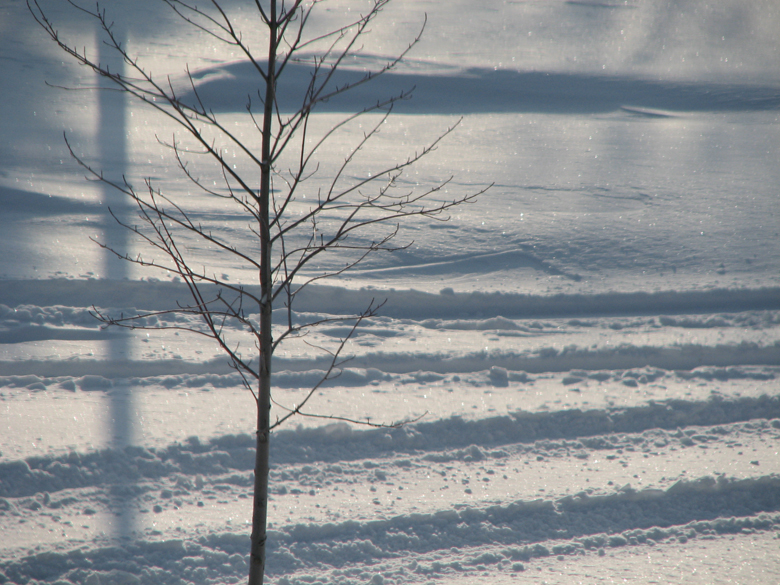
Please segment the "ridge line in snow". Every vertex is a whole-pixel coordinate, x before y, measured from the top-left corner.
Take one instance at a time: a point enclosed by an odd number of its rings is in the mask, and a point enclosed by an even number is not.
[[[510,318],[539,318],[577,316],[635,316],[665,314],[697,314],[713,312],[740,312],[750,310],[780,310],[780,287],[766,287],[754,289],[718,289],[699,291],[676,291],[581,294],[561,294],[542,296],[493,292],[458,293],[446,288],[440,295],[412,290],[385,290],[369,288],[357,290],[325,285],[311,285],[296,297],[296,311],[341,314],[353,314],[356,306],[366,305],[373,298],[388,299],[381,315],[399,318],[484,318],[498,316]],[[0,304],[9,307],[24,305],[44,306],[61,305],[76,307],[128,308],[133,307],[145,310],[171,309],[176,301],[189,299],[188,289],[183,283],[154,281],[129,281],[51,279],[47,280],[0,280]],[[246,290],[255,291],[256,285],[245,285]]]

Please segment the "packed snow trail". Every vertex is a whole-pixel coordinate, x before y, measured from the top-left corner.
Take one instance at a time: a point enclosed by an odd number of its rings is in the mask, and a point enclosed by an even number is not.
[[[502,582],[525,570],[554,575],[559,567],[607,557],[633,563],[656,546],[683,558],[691,547],[737,538],[766,548],[780,527],[780,492],[776,448],[780,433],[777,299],[770,290],[542,298],[388,290],[396,302],[389,314],[357,332],[350,367],[318,393],[318,408],[339,416],[375,417],[390,405],[395,419],[426,414],[421,421],[396,429],[363,430],[339,423],[282,429],[273,436],[270,574],[279,583],[426,583],[431,579]],[[65,305],[90,289],[95,300],[123,311],[156,309],[161,287],[169,298],[177,285],[60,281],[43,288],[1,283],[8,304],[2,311],[5,360],[0,363],[1,398],[12,432],[3,440],[0,468],[0,520],[6,540],[0,572],[10,584],[62,579],[75,583],[230,583],[243,581],[254,456],[247,393],[217,356],[204,361],[200,346],[155,333],[151,341],[179,353],[167,359],[112,359],[99,350],[112,333],[99,330],[87,307]],[[289,401],[323,374],[319,358],[304,353],[277,359],[276,387],[279,398]],[[317,314],[347,310],[377,290],[314,289],[308,302],[325,299]],[[130,417],[124,435],[100,422],[111,411]],[[40,342],[49,353],[61,341],[59,353],[18,362],[13,356],[32,355]],[[144,330],[128,335],[129,346],[149,347]],[[33,420],[44,412],[50,429],[44,434]],[[344,335],[336,328],[319,333],[324,341]],[[226,419],[243,432],[220,433]],[[681,345],[676,339],[691,332],[698,338]],[[408,344],[428,348],[409,353]],[[759,569],[770,579],[771,565]],[[540,314],[523,315],[530,305]]]

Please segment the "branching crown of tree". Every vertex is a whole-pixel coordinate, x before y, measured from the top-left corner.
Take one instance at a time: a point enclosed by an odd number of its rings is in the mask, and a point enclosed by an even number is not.
[[[136,205],[137,217],[111,214],[143,244],[139,255],[97,243],[126,262],[171,273],[187,284],[192,300],[166,310],[119,317],[95,308],[95,314],[104,324],[132,328],[182,329],[211,339],[227,356],[257,404],[257,443],[249,585],[262,583],[265,570],[270,432],[294,415],[340,419],[373,426],[396,425],[404,422],[373,423],[309,409],[310,400],[323,383],[341,373],[347,341],[364,320],[375,315],[383,302],[373,302],[354,315],[302,319],[294,312],[295,300],[312,283],[344,274],[376,252],[403,250],[411,242],[395,243],[403,222],[415,218],[447,221],[450,209],[471,202],[486,189],[452,197],[446,191],[450,178],[426,187],[404,179],[405,172],[439,146],[455,126],[447,128],[424,147],[399,157],[396,152],[387,152],[388,164],[361,172],[361,154],[379,134],[396,104],[411,97],[410,87],[357,108],[323,129],[315,113],[323,107],[392,72],[421,38],[425,22],[404,51],[371,69],[349,70],[350,59],[361,53],[363,39],[390,0],[358,2],[363,11],[329,32],[309,34],[309,24],[323,0],[247,0],[243,2],[163,0],[179,17],[181,23],[200,32],[205,44],[223,44],[235,50],[255,73],[256,89],[247,95],[241,130],[204,94],[195,74],[187,68],[184,87],[169,77],[157,78],[130,49],[101,5],[89,9],[71,0],[67,2],[99,28],[104,44],[121,56],[125,68],[116,71],[62,38],[38,0],[27,0],[34,18],[63,51],[125,94],[172,121],[179,131],[158,139],[199,198],[163,190],[149,177],[140,189],[128,178],[113,180],[77,153],[66,136],[66,147],[91,178],[107,183],[128,197]],[[319,347],[330,356],[324,376],[297,404],[288,404],[271,394],[272,355],[285,341],[302,340],[316,327],[332,322],[347,322],[349,332],[332,347]],[[220,222],[203,222],[197,207],[203,196],[222,202],[226,213],[246,217],[245,234],[220,229]],[[209,267],[198,252],[205,248],[257,275],[257,282],[236,284]],[[362,130],[335,165],[324,165],[329,151],[358,129]],[[286,75],[298,74],[303,67],[308,73],[303,84],[285,86]],[[240,29],[235,10],[238,4],[253,11],[251,19],[242,14]],[[283,307],[285,318],[274,324],[273,307]],[[272,403],[280,413],[272,423],[269,417]],[[180,320],[165,320],[175,314]]]

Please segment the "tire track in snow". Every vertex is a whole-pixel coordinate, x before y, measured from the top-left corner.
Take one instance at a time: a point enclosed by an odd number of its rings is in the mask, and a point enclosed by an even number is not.
[[[545,348],[535,353],[521,355],[496,351],[475,353],[451,358],[445,354],[393,353],[384,352],[353,356],[349,360],[350,370],[369,370],[381,378],[383,374],[407,374],[417,372],[430,372],[440,374],[457,374],[478,372],[499,368],[509,371],[536,374],[546,372],[560,373],[576,370],[594,371],[640,369],[646,367],[668,370],[691,370],[706,366],[726,369],[737,366],[777,366],[780,361],[780,342],[765,347],[748,341],[737,345],[725,345],[712,346],[689,344],[673,347],[646,347],[626,345],[614,348],[584,349],[573,347],[561,349]],[[219,358],[196,363],[174,359],[149,361],[105,359],[0,361],[0,376],[80,377],[93,375],[109,378],[132,378],[142,371],[148,377],[173,376],[226,375],[233,371],[225,359]],[[274,365],[283,388],[294,382],[286,380],[294,373],[309,372],[313,382],[317,383],[330,364],[327,358],[307,359],[275,358]],[[300,380],[305,385],[312,380]],[[88,337],[73,337],[81,340]]]
[[[716,428],[712,433],[696,432],[694,440],[679,430],[691,427],[717,427],[748,421],[758,421],[769,431],[780,428],[780,397],[762,397],[700,402],[673,400],[635,407],[611,410],[574,410],[543,413],[513,413],[509,415],[467,420],[458,417],[414,424],[399,428],[356,431],[342,423],[308,429],[281,430],[274,433],[273,458],[277,465],[320,464],[392,458],[402,454],[416,454],[428,461],[456,460],[465,457],[486,457],[480,449],[493,449],[548,440],[569,439],[573,450],[618,450],[624,443],[614,435],[638,435],[647,430],[677,430],[675,438],[685,446],[728,435],[726,430]],[[221,436],[204,444],[194,438],[184,444],[175,444],[163,449],[128,447],[121,451],[107,449],[89,453],[72,452],[64,455],[0,463],[0,497],[25,497],[41,492],[52,493],[68,489],[162,478],[177,475],[217,475],[235,471],[251,471],[254,467],[254,438],[247,434]],[[479,445],[476,454],[461,451]]]
[[[594,317],[616,315],[668,315],[769,310],[780,310],[780,288],[742,289],[721,289],[702,291],[680,291],[588,294],[566,294],[539,296],[505,293],[456,293],[444,288],[439,295],[412,290],[347,289],[333,286],[311,285],[296,297],[297,311],[337,314],[353,314],[356,307],[368,306],[372,299],[388,299],[380,314],[391,317],[417,319],[438,318],[485,318],[501,316],[511,318]],[[131,307],[146,310],[165,310],[175,306],[177,299],[186,302],[191,296],[183,283],[153,281],[127,281],[50,279],[45,281],[0,280],[0,304],[12,307],[27,305],[42,307],[52,306],[117,308],[126,310]],[[246,290],[257,292],[257,286],[247,285]]]
[[[659,545],[682,546],[691,540],[776,531],[780,524],[780,483],[770,466],[780,430],[780,395],[738,395],[743,388],[765,388],[777,374],[779,347],[774,341],[780,290],[530,297],[514,295],[388,292],[395,310],[356,341],[426,334],[457,336],[470,332],[537,344],[526,351],[394,352],[366,343],[334,386],[366,388],[377,382],[420,390],[426,383],[471,384],[497,394],[531,386],[546,391],[542,378],[567,392],[590,383],[618,394],[668,383],[706,385],[693,399],[638,399],[621,408],[551,406],[551,410],[437,419],[395,430],[355,431],[343,424],[276,432],[274,450],[271,571],[279,584],[325,581],[345,583],[419,583],[433,578],[507,574],[548,557],[603,554],[607,550]],[[247,534],[223,520],[242,517],[252,476],[252,436],[227,435],[155,448],[136,447],[33,457],[0,463],[0,523],[11,539],[29,526],[48,527],[51,547],[4,553],[0,573],[9,583],[64,579],[74,583],[176,583],[237,582],[244,579]],[[97,297],[101,306],[155,308],[156,299],[175,299],[179,285],[165,283],[54,282],[36,286],[0,283],[4,347],[62,339],[89,342],[98,336],[82,300]],[[123,385],[169,389],[237,386],[223,360],[73,360],[65,358],[0,362],[0,385],[9,392],[110,392]],[[378,291],[315,287],[302,309],[339,315],[377,295]],[[100,522],[111,522],[113,501],[123,500],[145,525],[134,534],[135,542],[110,542],[98,534]],[[615,347],[558,343],[558,348],[538,344],[586,331],[660,336],[656,345],[631,341]],[[285,358],[276,361],[278,387],[294,389],[308,385],[324,368],[321,360]],[[669,343],[669,331],[715,332],[700,343]],[[718,394],[719,387],[737,381],[743,386]],[[721,333],[737,343],[712,342]],[[335,329],[323,333],[336,339],[341,334]]]
[[[666,489],[634,490],[626,486],[610,494],[592,496],[586,491],[549,500],[520,500],[505,504],[482,506],[460,506],[419,513],[407,513],[383,519],[280,526],[271,532],[271,575],[294,574],[301,571],[373,566],[396,562],[402,560],[413,574],[402,582],[414,582],[431,574],[463,573],[481,566],[520,561],[528,562],[553,555],[578,555],[622,547],[653,546],[666,542],[684,544],[690,539],[776,530],[780,525],[780,478],[772,475],[738,480],[709,476],[679,481]],[[205,537],[160,541],[153,538],[112,547],[94,546],[75,555],[66,551],[27,555],[15,561],[0,562],[1,573],[13,583],[27,583],[30,578],[51,579],[65,576],[78,583],[92,575],[135,583],[173,582],[182,572],[185,556],[192,567],[205,567],[214,575],[240,579],[246,535],[216,530]],[[0,500],[2,514],[24,515],[24,511],[53,511],[63,513],[71,503],[45,496],[14,501]],[[196,490],[179,477],[176,485],[181,489],[162,496],[178,506]],[[216,487],[223,498],[236,495],[224,491],[230,478],[221,478],[219,482],[197,488],[203,494],[213,494]],[[458,550],[461,561],[443,564],[430,561],[440,551]],[[141,496],[160,489],[160,484],[125,491],[125,495]],[[156,574],[144,574],[141,567],[152,565]]]
[[[780,361],[780,342],[777,338],[780,289],[736,290],[532,297],[508,294],[450,293],[435,295],[413,291],[355,291],[323,286],[307,289],[299,298],[299,309],[343,315],[379,296],[387,296],[386,315],[357,333],[351,366],[395,374],[425,371],[443,374],[477,372],[494,368],[531,373],[633,369],[647,366],[669,370],[691,370],[703,366],[777,365]],[[199,356],[154,355],[154,359],[93,359],[71,356],[16,360],[13,351],[23,343],[80,341],[98,354],[100,343],[129,333],[122,331],[100,331],[87,308],[38,305],[47,301],[83,303],[84,299],[93,299],[101,306],[119,306],[124,313],[133,312],[132,306],[148,309],[162,309],[187,293],[181,284],[153,282],[53,281],[0,281],[0,307],[0,342],[11,359],[0,360],[0,376],[40,375],[45,377],[98,375],[113,379],[134,377],[141,370],[148,376],[226,374],[231,370],[223,358],[203,359]],[[381,340],[408,337],[410,327],[417,327],[425,342],[443,346],[448,337],[465,338],[464,331],[481,331],[485,338],[472,336],[478,348],[480,339],[498,347],[487,351],[474,348],[404,351]],[[326,358],[276,356],[274,369],[279,373],[325,370],[328,365]],[[617,343],[583,348],[589,334],[616,336]],[[347,334],[339,328],[324,328],[318,335],[332,342]],[[714,332],[702,343],[679,332]],[[762,331],[763,342],[754,342],[750,331]],[[717,331],[730,337],[729,343],[718,342]],[[170,347],[182,343],[178,338],[170,338]],[[653,316],[645,321],[625,316]]]
[[[755,521],[739,522],[732,517],[780,511],[780,477],[764,476],[759,478],[733,481],[706,477],[692,481],[680,481],[665,491],[657,490],[636,491],[629,489],[611,495],[591,497],[584,493],[563,498],[555,502],[541,500],[486,507],[482,509],[444,510],[431,514],[408,515],[362,523],[348,522],[337,525],[296,525],[273,534],[278,546],[288,550],[296,549],[295,556],[311,563],[323,562],[335,567],[344,562],[338,555],[317,556],[318,549],[310,545],[316,542],[350,541],[357,542],[367,540],[376,543],[384,540],[387,553],[424,552],[451,547],[473,547],[485,544],[517,545],[537,543],[555,539],[574,540],[587,548],[627,545],[628,539],[619,535],[627,531],[637,531],[632,537],[639,541],[665,539],[676,532],[662,529],[704,521],[701,528],[723,532],[738,532],[743,526],[762,525],[767,528],[780,521],[780,515]],[[374,560],[368,555],[363,561]]]
[[[780,525],[780,479],[775,475],[756,475],[742,479],[697,474],[705,464],[691,467],[692,480],[680,480],[665,489],[615,488],[611,494],[589,486],[572,495],[553,490],[542,499],[521,499],[493,505],[479,501],[442,507],[433,501],[427,510],[390,515],[365,513],[365,519],[289,524],[277,517],[271,536],[271,574],[296,583],[310,582],[306,571],[337,571],[350,566],[354,579],[338,579],[345,583],[366,582],[376,571],[397,577],[395,583],[420,583],[433,576],[468,575],[475,571],[504,570],[551,556],[602,554],[604,550],[672,543],[677,547],[695,539],[776,530]],[[316,491],[325,503],[350,486],[411,486],[422,471],[436,477],[444,468],[462,476],[464,464],[499,472],[520,461],[561,461],[591,462],[600,453],[635,472],[642,453],[652,452],[651,467],[666,459],[665,451],[701,446],[713,450],[734,443],[749,451],[765,441],[776,443],[780,429],[780,402],[777,396],[733,401],[713,400],[702,402],[672,401],[613,411],[528,413],[469,421],[450,419],[388,431],[351,431],[343,424],[315,430],[280,431],[274,439],[273,503],[285,509]],[[195,440],[161,450],[133,448],[52,458],[38,457],[1,466],[0,519],[42,523],[56,514],[58,525],[84,522],[84,515],[99,517],[111,496],[135,501],[159,515],[172,514],[191,525],[203,500],[223,519],[251,486],[252,437],[231,434],[202,445]],[[230,583],[243,577],[246,534],[225,531],[224,522],[205,523],[207,535],[159,541],[172,533],[146,532],[137,542],[106,547],[99,538],[76,555],[68,550],[20,555],[19,559],[0,562],[0,571],[12,583],[65,577],[78,584],[96,575],[100,582],[173,583],[180,577],[199,583],[206,574]],[[457,549],[456,561],[440,563],[436,555]],[[96,490],[55,484],[70,477]],[[748,422],[727,424],[740,416]],[[16,489],[7,479],[18,478]],[[142,572],[150,564],[155,572]]]
[[[394,573],[406,574],[402,582],[418,582],[436,576],[485,571],[486,566],[555,556],[585,554],[623,547],[653,546],[671,541],[682,544],[695,538],[712,539],[721,536],[773,530],[780,524],[780,515],[763,511],[764,507],[776,511],[780,502],[777,478],[764,477],[752,480],[718,482],[710,478],[678,484],[663,493],[627,493],[610,496],[561,501],[557,506],[547,502],[523,502],[477,510],[440,512],[432,515],[409,515],[378,522],[330,524],[319,527],[295,526],[284,532],[274,531],[270,536],[274,542],[269,552],[269,575],[276,576],[307,569],[326,570],[351,565],[355,579],[338,579],[343,583],[365,582],[366,572],[389,569],[387,561],[395,561]],[[228,532],[199,537],[190,541],[174,540],[135,543],[82,550],[79,554],[57,553],[33,554],[14,561],[0,563],[0,569],[11,583],[25,583],[34,578],[50,580],[64,577],[128,583],[176,583],[178,574],[197,582],[204,576],[234,578],[246,566],[242,552],[246,545],[247,536]],[[418,563],[416,559],[438,550],[461,551],[462,561]],[[718,516],[731,508],[762,511],[756,516],[744,518]],[[636,527],[624,519],[642,517],[646,528]],[[301,580],[284,578],[277,583],[312,583],[311,577]],[[598,532],[596,527],[610,526],[610,532]],[[408,571],[399,570],[400,560]],[[483,550],[486,543],[494,550]]]

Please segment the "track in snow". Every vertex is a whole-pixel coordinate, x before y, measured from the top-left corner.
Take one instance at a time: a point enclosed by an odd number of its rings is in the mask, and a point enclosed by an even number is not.
[[[320,406],[335,412],[365,403],[364,413],[430,414],[418,423],[395,429],[366,430],[337,424],[282,429],[274,435],[273,450],[270,573],[278,583],[416,583],[438,578],[494,581],[527,570],[550,570],[587,559],[660,547],[680,553],[706,539],[748,538],[766,544],[780,525],[780,492],[776,448],[780,433],[777,290],[535,298],[518,296],[389,291],[389,311],[354,338],[352,367],[322,391]],[[243,580],[253,463],[251,430],[221,435],[216,428],[173,442],[137,421],[143,431],[129,448],[120,439],[49,448],[38,454],[0,459],[0,519],[6,539],[0,569],[9,583],[64,579],[78,583],[224,583]],[[170,298],[177,285],[146,285],[53,281],[52,292],[23,283],[3,283],[2,340],[6,358],[0,365],[1,399],[8,413],[30,416],[70,401],[141,401],[148,413],[166,403],[195,410],[215,396],[240,404],[239,383],[219,359],[199,359],[185,348],[178,358],[159,353],[127,359],[99,349],[110,342],[76,300],[90,296],[106,307],[157,308],[149,299]],[[316,380],[323,363],[314,356],[292,353],[277,360],[277,386],[284,397]],[[338,311],[382,293],[325,288],[313,291],[307,311]],[[93,350],[93,356],[39,355],[38,360],[14,361],[40,343],[68,348],[73,341]],[[336,328],[320,333],[323,342],[344,334]],[[143,342],[130,336],[124,345]]]

